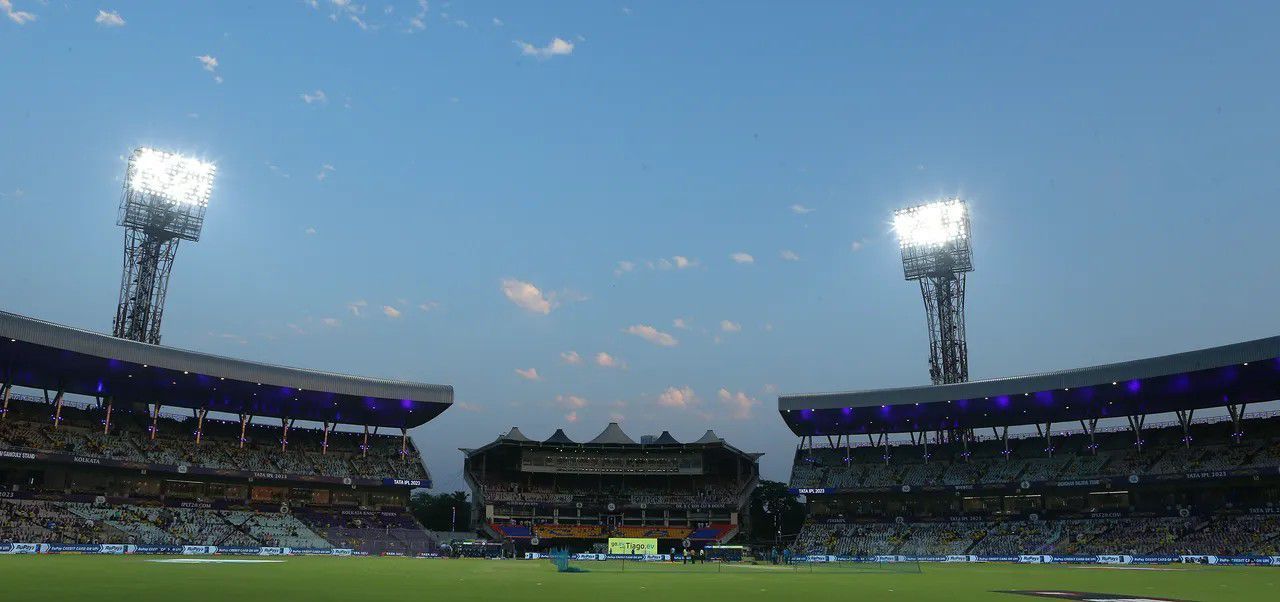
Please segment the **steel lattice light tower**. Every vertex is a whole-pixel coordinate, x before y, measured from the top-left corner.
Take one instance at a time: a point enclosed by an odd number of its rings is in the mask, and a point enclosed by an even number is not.
[[[198,242],[215,174],[215,165],[166,151],[143,147],[135,150],[129,159],[117,224],[126,228],[122,277],[118,305],[113,327],[113,336],[155,344],[160,344],[160,329],[169,277],[178,244],[181,240]]]
[[[966,202],[956,198],[898,210],[893,215],[893,227],[899,238],[905,278],[919,281],[926,310],[930,340],[930,375],[935,385],[968,381],[967,346],[965,335],[964,302],[966,273],[973,270],[970,240],[970,221]]]

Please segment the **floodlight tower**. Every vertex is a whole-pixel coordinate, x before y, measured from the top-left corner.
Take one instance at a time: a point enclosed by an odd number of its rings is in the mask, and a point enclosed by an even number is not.
[[[919,282],[926,310],[930,340],[930,375],[935,385],[968,381],[967,349],[964,314],[965,274],[973,270],[970,240],[970,223],[967,205],[962,199],[954,198],[898,210],[893,215],[893,227],[899,238],[905,278]]]
[[[143,147],[135,150],[129,158],[117,223],[125,228],[123,270],[118,305],[113,327],[113,336],[155,344],[160,344],[160,328],[169,277],[178,244],[181,240],[198,242],[215,174],[215,165],[174,153]]]

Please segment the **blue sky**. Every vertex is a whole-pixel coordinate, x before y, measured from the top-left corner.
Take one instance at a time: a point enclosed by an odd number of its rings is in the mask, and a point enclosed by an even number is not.
[[[795,440],[776,415],[776,394],[927,383],[925,318],[915,285],[904,281],[887,218],[896,207],[958,194],[972,203],[976,270],[969,278],[968,329],[974,379],[1122,360],[1271,335],[1277,332],[1276,199],[1280,197],[1280,41],[1272,30],[1280,9],[1269,3],[1037,3],[491,2],[330,2],[77,3],[0,0],[0,208],[6,227],[4,309],[103,332],[109,330],[119,283],[122,231],[114,225],[124,155],[145,144],[206,157],[220,167],[202,241],[180,248],[165,314],[165,344],[288,365],[452,384],[461,403],[415,433],[439,482],[458,487],[459,447],[479,445],[515,424],[534,437],[562,426],[576,438],[590,438],[615,416],[633,436],[668,429],[685,440],[711,427],[743,449],[765,452],[765,476],[783,479]]]

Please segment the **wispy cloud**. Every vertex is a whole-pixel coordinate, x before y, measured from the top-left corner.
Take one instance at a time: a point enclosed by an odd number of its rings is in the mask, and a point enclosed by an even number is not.
[[[469,402],[460,402],[456,402],[450,406],[463,411],[475,413],[480,413],[484,412],[484,408],[477,404]]]
[[[595,356],[594,361],[598,366],[609,368],[621,368],[626,366],[622,361],[608,353],[602,351],[597,353]]]
[[[731,392],[725,388],[720,388],[717,394],[720,402],[728,406],[731,417],[738,420],[742,420],[751,419],[754,407],[761,405],[760,401],[740,391],[735,393]]]
[[[105,27],[111,28],[122,27],[126,25],[125,21],[115,10],[109,11],[100,9],[95,18],[95,23]]]
[[[386,316],[393,319],[397,319],[402,316],[402,312],[393,306],[387,305],[382,306],[382,313]]]
[[[509,301],[527,311],[545,315],[550,313],[554,307],[552,301],[534,284],[510,278],[501,281],[501,290]]]
[[[796,203],[790,206],[790,209],[793,213],[801,215],[805,215],[813,212],[815,209],[807,207],[804,205]]]
[[[421,311],[426,312],[432,311],[441,307],[441,303],[437,301],[426,301],[417,305],[417,306]]]
[[[852,252],[859,252],[864,248],[866,243],[864,239],[860,239],[852,242],[850,248]]]
[[[675,318],[673,321],[673,327],[680,329],[688,329],[689,327],[687,321],[683,318]]]
[[[800,260],[800,256],[795,252],[791,250],[783,250],[779,253],[782,260],[795,262]]]
[[[307,104],[319,103],[320,104],[327,104],[328,100],[327,96],[324,91],[320,89],[317,89],[313,92],[305,92],[300,95],[301,99]]]
[[[561,352],[560,357],[566,364],[573,365],[579,365],[583,363],[583,359],[579,353],[575,351],[568,351],[564,352]]]
[[[323,181],[327,179],[330,174],[336,172],[336,169],[333,165],[325,163],[327,164],[323,164],[319,172],[317,173],[316,178],[319,181]]]
[[[241,335],[230,333],[216,332],[210,331],[207,336],[218,339],[227,340],[243,345],[248,344],[248,339]],[[2,5],[5,0],[0,0],[0,5]]]
[[[505,25],[504,21],[501,19],[497,17],[493,17],[491,23],[496,27],[501,27]]]
[[[730,255],[730,257],[735,263],[742,264],[753,264],[755,260],[753,256],[744,252],[735,252]]]
[[[635,267],[634,263],[630,261],[618,261],[614,271],[614,276],[620,276],[625,273],[633,271]]]
[[[668,408],[688,409],[698,404],[700,400],[694,391],[688,386],[677,387],[671,386],[658,396],[657,401],[658,405]]]
[[[341,322],[339,319],[331,317],[326,317],[321,319],[321,324],[327,327],[333,328],[341,326]]]
[[[425,18],[429,11],[429,6],[427,0],[418,0],[418,10],[409,20],[409,32],[415,32],[425,30]]]
[[[735,333],[739,332],[743,329],[740,324],[729,320],[722,320],[720,323],[720,327],[721,331],[728,333]]]
[[[308,227],[303,231],[307,235],[313,235],[317,234],[317,232],[316,228],[312,227]]]
[[[574,395],[558,395],[556,398],[556,402],[563,407],[573,409],[579,409],[587,407],[590,403],[587,399]]]
[[[13,22],[20,26],[37,20],[37,15],[29,12],[17,10],[14,7],[11,0],[0,0],[0,11],[4,12],[7,17]]]
[[[217,72],[220,64],[217,58],[207,54],[194,57],[202,64],[203,69],[214,74],[214,81],[219,84],[223,83],[223,77]]]
[[[358,300],[348,303],[347,306],[348,310],[355,316],[361,316],[363,311],[368,305],[367,301],[363,300]]]
[[[533,381],[538,381],[542,379],[535,367],[526,369],[516,368],[515,372],[518,376],[526,380]]]
[[[564,420],[568,423],[572,424],[578,422],[579,418],[577,411],[571,411],[564,415]]]
[[[660,331],[649,325],[638,324],[627,327],[624,332],[637,336],[649,342],[660,346],[671,347],[678,345],[679,341],[670,334]]]
[[[556,36],[553,40],[544,46],[539,47],[524,41],[517,40],[514,42],[520,50],[523,55],[535,57],[540,60],[545,60],[557,56],[566,56],[571,54],[576,46],[572,43]]]

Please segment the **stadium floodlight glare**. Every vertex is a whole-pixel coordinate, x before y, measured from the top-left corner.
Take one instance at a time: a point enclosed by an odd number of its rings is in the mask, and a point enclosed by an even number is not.
[[[898,210],[893,214],[893,228],[899,240],[905,279],[919,281],[927,315],[931,346],[930,373],[935,384],[963,382],[968,380],[964,316],[965,274],[973,270],[968,206],[962,199],[952,198]]]
[[[207,206],[216,169],[213,164],[177,154],[144,147],[136,150],[130,158],[126,181],[128,187],[138,193],[153,195],[177,204],[194,204]]]
[[[893,226],[902,246],[937,247],[968,237],[968,220],[966,203],[958,199],[951,199],[899,210],[895,212]]]
[[[156,344],[160,343],[160,325],[170,272],[179,240],[199,241],[216,171],[214,164],[180,154],[142,146],[134,151],[129,158],[117,223],[126,229],[123,273],[113,330],[114,336]]]

